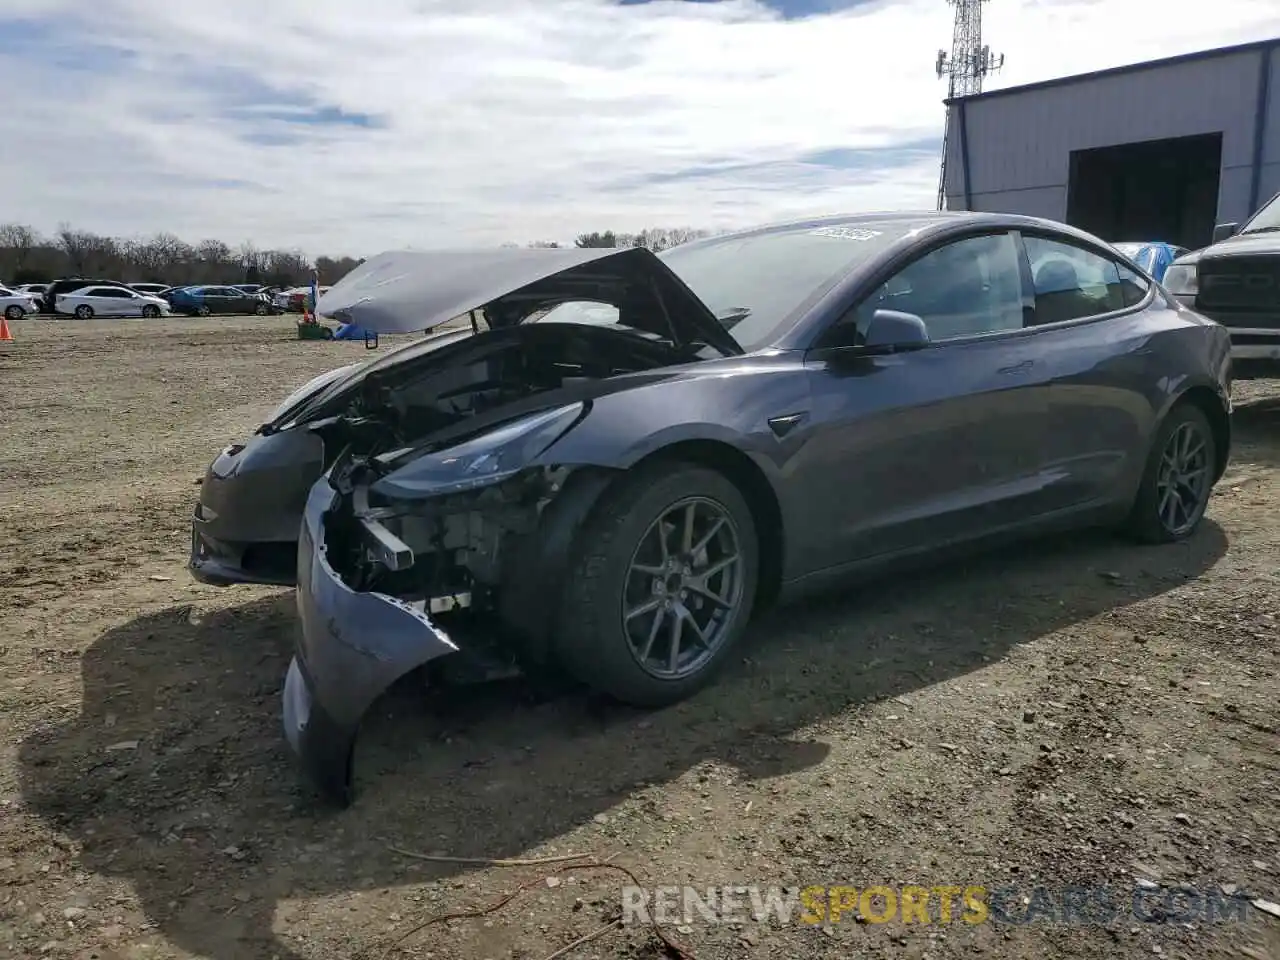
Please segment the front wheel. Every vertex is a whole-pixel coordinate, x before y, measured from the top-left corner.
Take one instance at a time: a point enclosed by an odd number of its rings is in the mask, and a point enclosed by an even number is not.
[[[6,318],[10,321],[16,321],[22,319],[26,312],[19,306],[15,304],[6,308],[5,313]]]
[[[263,303],[259,303],[255,305],[254,312],[257,316],[266,316],[269,312],[268,304]]]
[[[142,316],[145,318],[152,319],[160,317],[160,312],[159,308],[153,305],[145,305],[142,309]]]
[[[1211,494],[1216,463],[1216,443],[1209,420],[1200,409],[1189,403],[1181,403],[1173,408],[1157,432],[1135,503],[1127,523],[1127,531],[1138,540],[1153,544],[1174,542],[1185,539],[1195,531],[1203,517]]]
[[[211,312],[210,308],[206,305],[201,305],[196,308],[195,312],[197,316],[204,317],[210,316]]]
[[[753,605],[758,571],[758,540],[751,511],[737,487],[719,472],[693,465],[662,463],[623,478],[610,490],[579,537],[580,550],[561,603],[556,634],[556,649],[565,667],[583,683],[633,706],[657,707],[683,700],[707,684],[726,662],[746,626]]]
[[[94,315],[93,307],[86,304],[82,304],[75,308],[74,314],[78,319],[85,320],[91,319]]]

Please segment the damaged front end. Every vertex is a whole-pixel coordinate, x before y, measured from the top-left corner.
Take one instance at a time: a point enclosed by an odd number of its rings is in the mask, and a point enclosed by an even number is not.
[[[369,454],[349,450],[314,487],[307,503],[299,548],[298,602],[302,631],[297,654],[288,672],[284,700],[286,733],[309,775],[327,795],[345,805],[353,799],[353,751],[360,720],[375,701],[400,678],[426,667],[425,674],[458,683],[517,673],[523,660],[540,660],[538,615],[555,602],[547,592],[557,580],[555,551],[604,485],[592,472],[545,464],[540,456],[587,414],[590,402],[576,402],[523,417],[465,442],[437,450],[429,446]],[[567,484],[575,495],[560,503]]]
[[[742,351],[707,307],[650,252],[636,248],[616,251],[489,251],[478,254],[389,254],[370,259],[324,296],[323,312],[380,332],[407,332],[478,307],[489,328],[464,337],[407,362],[365,368],[353,382],[320,394],[299,415],[329,417],[325,435],[336,454],[308,495],[298,547],[298,601],[303,634],[285,688],[285,732],[315,782],[344,805],[352,800],[352,754],[360,719],[393,682],[413,672],[465,680],[485,679],[552,662],[549,639],[576,532],[614,474],[608,467],[556,463],[553,447],[607,395],[667,380],[689,364]],[[612,307],[607,323],[563,322],[555,308],[585,303]]]

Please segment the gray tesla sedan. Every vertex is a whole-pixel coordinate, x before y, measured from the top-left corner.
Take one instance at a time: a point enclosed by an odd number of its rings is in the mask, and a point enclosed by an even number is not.
[[[320,312],[379,333],[429,331],[461,316],[471,322],[304,385],[247,442],[227,448],[210,467],[195,518],[191,569],[208,582],[296,582],[302,631],[284,689],[285,733],[311,775],[337,801],[351,801],[355,734],[371,703],[405,674],[488,676],[499,670],[557,668],[620,700],[655,707],[692,695],[726,663],[752,612],[773,601],[936,551],[1082,525],[1111,524],[1148,543],[1179,541],[1195,531],[1230,450],[1230,345],[1225,329],[1176,302],[1132,261],[1095,237],[1057,223],[1009,215],[923,212],[814,219],[715,237],[656,254],[640,249],[395,252],[373,257],[322,297]]]

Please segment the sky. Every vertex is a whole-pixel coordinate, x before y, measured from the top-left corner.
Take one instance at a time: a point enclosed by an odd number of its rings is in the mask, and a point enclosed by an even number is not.
[[[684,226],[725,229],[821,213],[934,207],[946,87],[933,73],[937,50],[950,47],[952,8],[943,0],[105,0],[0,0],[0,219],[52,232],[60,222],[119,237],[171,231],[190,241],[211,238],[332,255],[365,256],[380,250],[570,239],[581,231]],[[1280,5],[1273,0],[1216,0],[1211,17],[1187,0],[993,0],[984,6],[984,40],[1007,59],[988,90],[1280,34]]]

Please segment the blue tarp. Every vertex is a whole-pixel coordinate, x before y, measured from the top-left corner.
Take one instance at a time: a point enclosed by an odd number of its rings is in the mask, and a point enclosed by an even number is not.
[[[352,323],[343,323],[334,334],[334,340],[357,340],[361,341],[374,338],[376,335]]]
[[[1116,247],[1131,258],[1157,281],[1161,281],[1168,267],[1178,255],[1178,251],[1173,245],[1162,242],[1149,242],[1145,243],[1131,243],[1117,244]]]

